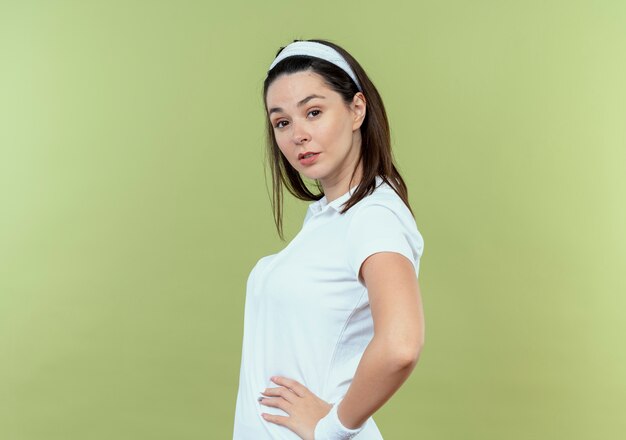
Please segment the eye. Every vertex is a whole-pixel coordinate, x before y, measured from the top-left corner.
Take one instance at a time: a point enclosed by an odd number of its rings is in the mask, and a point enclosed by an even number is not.
[[[288,122],[284,120],[281,120],[274,124],[275,128],[283,128],[284,126],[285,125],[280,125],[284,122]]]
[[[317,109],[313,110],[312,110],[308,113],[310,114],[315,113],[314,117],[315,116],[316,116],[321,113],[321,111]]]

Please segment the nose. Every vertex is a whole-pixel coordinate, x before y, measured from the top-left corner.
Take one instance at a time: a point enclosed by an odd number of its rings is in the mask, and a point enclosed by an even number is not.
[[[302,144],[309,141],[310,139],[310,134],[300,125],[302,124],[293,124],[293,137],[294,143],[299,144],[297,145]]]

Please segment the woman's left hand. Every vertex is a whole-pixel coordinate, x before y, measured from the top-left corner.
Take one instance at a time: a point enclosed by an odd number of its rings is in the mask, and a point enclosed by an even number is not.
[[[307,388],[298,382],[292,379],[277,376],[270,379],[280,387],[268,388],[262,393],[265,397],[261,400],[261,404],[268,406],[279,408],[289,414],[289,417],[262,413],[263,418],[272,423],[284,426],[291,430],[298,435],[304,440],[314,440],[314,432],[318,421],[328,414],[332,405],[319,398]]]

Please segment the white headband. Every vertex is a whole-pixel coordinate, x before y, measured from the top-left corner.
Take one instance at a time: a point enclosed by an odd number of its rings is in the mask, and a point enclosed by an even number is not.
[[[278,63],[284,59],[291,56],[302,55],[310,56],[323,59],[339,67],[349,75],[355,83],[360,91],[362,91],[361,87],[353,71],[342,55],[333,48],[324,44],[310,41],[296,41],[286,46],[277,56],[269,67],[268,72]]]

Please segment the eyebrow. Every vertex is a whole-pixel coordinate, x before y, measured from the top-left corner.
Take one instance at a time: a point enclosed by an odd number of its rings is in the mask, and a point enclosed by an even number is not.
[[[305,104],[311,100],[315,98],[325,99],[325,97],[320,95],[314,94],[312,94],[303,99],[297,103],[297,107],[300,107]],[[275,112],[281,112],[285,111],[281,108],[279,107],[275,107],[270,109],[268,114],[270,115]]]

